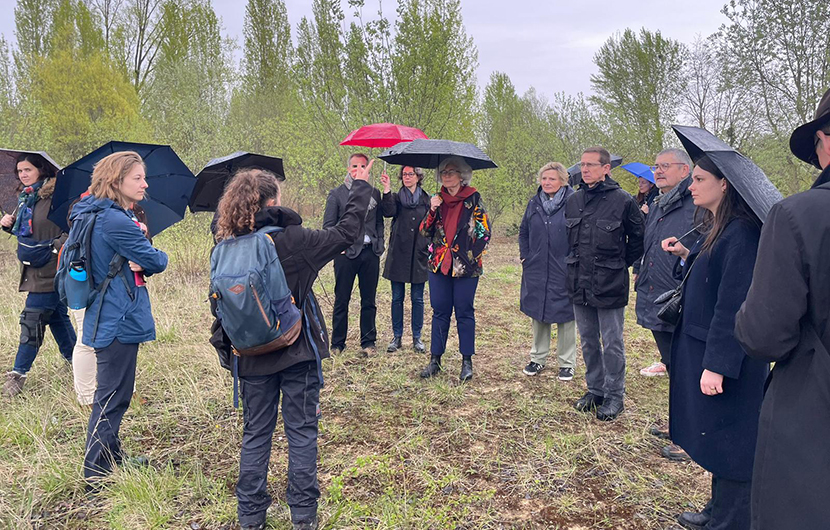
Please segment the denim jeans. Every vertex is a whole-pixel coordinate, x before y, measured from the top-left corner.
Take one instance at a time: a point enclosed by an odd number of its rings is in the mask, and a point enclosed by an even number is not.
[[[601,309],[586,305],[574,304],[574,310],[581,341],[584,361],[586,366],[586,380],[588,389],[593,395],[614,399],[623,400],[625,388],[625,352],[623,339],[624,307],[611,309]]]
[[[29,293],[27,297],[24,311],[32,310],[44,313],[44,318],[40,322],[37,331],[39,335],[38,345],[30,344],[32,342],[20,343],[16,357],[13,370],[18,373],[25,374],[30,370],[39,350],[39,345],[42,341],[46,326],[48,325],[57,344],[61,355],[68,361],[72,361],[72,354],[76,340],[76,335],[68,314],[67,306],[61,302],[56,292],[48,292],[46,293]]]
[[[413,340],[420,338],[423,326],[424,314],[424,301],[423,296],[425,283],[412,283],[410,288],[411,308],[411,328]],[[401,337],[403,334],[404,304],[406,283],[391,281],[392,295],[392,302],[391,306],[392,324],[393,333],[395,337]]]

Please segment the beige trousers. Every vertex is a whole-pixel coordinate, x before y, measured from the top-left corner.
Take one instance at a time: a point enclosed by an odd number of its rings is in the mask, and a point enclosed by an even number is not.
[[[97,359],[93,348],[82,343],[84,314],[85,316],[85,309],[69,309],[75,321],[77,338],[73,352],[72,364],[73,366],[74,386],[77,396],[78,402],[83,405],[90,405],[93,403],[95,391],[97,386]]]
[[[557,328],[557,355],[559,364],[559,368],[575,368],[576,358],[576,324],[574,320],[569,322],[556,324]],[[530,354],[532,362],[545,366],[550,350],[552,324],[542,322],[532,319],[533,345]]]

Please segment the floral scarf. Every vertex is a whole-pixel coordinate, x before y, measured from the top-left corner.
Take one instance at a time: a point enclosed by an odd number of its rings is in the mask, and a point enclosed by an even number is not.
[[[32,235],[32,226],[33,210],[38,198],[38,193],[44,182],[41,180],[30,186],[25,187],[19,196],[16,218],[11,233],[16,236],[21,236],[28,237]]]

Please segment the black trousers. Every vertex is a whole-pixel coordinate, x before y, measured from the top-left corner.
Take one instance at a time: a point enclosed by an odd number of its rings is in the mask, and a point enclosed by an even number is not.
[[[348,325],[348,310],[355,278],[358,278],[361,305],[360,318],[360,347],[374,346],[376,339],[376,294],[379,277],[379,258],[372,250],[371,245],[367,245],[355,259],[349,259],[343,254],[334,259],[335,283],[335,299],[332,320],[332,327],[331,344],[332,348],[345,348]]]
[[[706,530],[750,530],[750,500],[751,482],[739,482],[718,477],[713,474],[712,481],[712,495],[711,499],[701,513],[708,515],[710,519],[706,526]]]
[[[658,331],[652,330],[652,333],[661,356],[661,362],[666,366],[667,372],[670,370],[671,348],[673,334],[672,332]]]
[[[318,434],[320,382],[315,361],[298,363],[276,374],[261,376],[248,376],[240,377],[244,422],[239,478],[236,490],[238,502],[238,516],[241,526],[256,525],[265,521],[266,512],[272,501],[267,489],[267,477],[273,437],[277,419],[279,399],[282,392],[282,413],[285,433],[288,444],[288,473],[286,499],[291,511],[292,523],[306,522],[316,515],[320,493],[317,478],[317,438]]]
[[[111,472],[114,465],[120,465],[123,457],[119,435],[120,426],[124,415],[130,404],[134,389],[138,344],[123,344],[116,339],[107,347],[95,350],[97,363],[97,384],[89,422],[84,461],[84,476],[90,482]]]

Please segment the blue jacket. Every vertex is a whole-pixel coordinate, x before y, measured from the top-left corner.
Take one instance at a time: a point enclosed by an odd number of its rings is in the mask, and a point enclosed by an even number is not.
[[[83,342],[96,349],[109,346],[115,338],[126,344],[135,344],[155,340],[155,328],[147,287],[136,287],[134,274],[126,261],[121,269],[127,282],[118,276],[111,281],[103,297],[103,307],[100,295],[93,294],[84,319]],[[133,220],[131,214],[109,199],[99,199],[88,195],[74,206],[71,218],[89,211],[100,210],[91,237],[91,272],[96,287],[105,280],[111,259],[117,254],[142,266],[146,276],[161,272],[166,268],[169,259],[165,253],[153,247]],[[97,317],[98,327],[93,339],[93,331]]]

